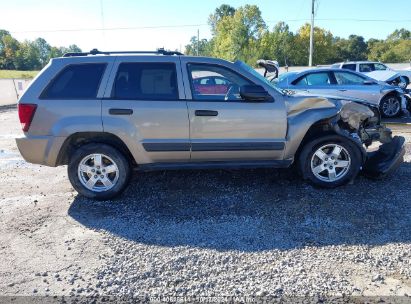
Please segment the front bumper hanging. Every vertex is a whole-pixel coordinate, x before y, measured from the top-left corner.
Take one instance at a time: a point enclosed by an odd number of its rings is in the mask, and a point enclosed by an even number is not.
[[[405,149],[405,138],[401,136],[394,136],[391,142],[387,143],[381,145],[377,151],[369,152],[367,154],[367,159],[363,167],[363,172],[366,176],[371,178],[378,179],[382,178],[396,170],[404,161]]]

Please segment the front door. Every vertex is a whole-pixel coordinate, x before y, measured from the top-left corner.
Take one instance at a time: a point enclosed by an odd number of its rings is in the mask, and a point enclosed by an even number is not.
[[[350,72],[342,71],[335,72],[333,72],[337,85],[339,92],[339,94],[345,97],[350,97],[362,99],[372,102],[378,105],[380,97],[380,88],[377,82],[364,82],[369,79]]]
[[[190,62],[189,58],[181,57],[184,79],[191,93],[187,100],[190,125],[191,160],[196,162],[207,161],[230,161],[281,160],[283,154],[287,124],[285,106],[281,100],[266,102],[247,102],[240,97],[239,88],[243,85],[253,85],[251,81],[229,67],[221,65]],[[219,83],[213,88],[206,82],[202,85],[204,79],[218,79]]]

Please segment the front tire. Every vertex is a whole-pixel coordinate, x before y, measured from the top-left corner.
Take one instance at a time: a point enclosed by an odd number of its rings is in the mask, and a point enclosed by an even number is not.
[[[68,167],[68,173],[69,179],[72,185],[77,192],[86,197],[98,200],[107,200],[113,198],[121,193],[127,185],[131,174],[130,164],[126,157],[118,150],[108,145],[103,144],[91,143],[78,148],[73,154],[70,159]]]
[[[359,173],[362,161],[361,152],[354,144],[344,137],[333,135],[318,139],[307,144],[303,149],[299,158],[299,167],[303,178],[308,180],[315,186],[327,188],[334,188],[348,183],[354,179]]]
[[[397,96],[393,95],[389,95],[384,97],[381,101],[380,106],[380,110],[383,117],[390,118],[396,117],[400,115],[401,111],[401,101]]]

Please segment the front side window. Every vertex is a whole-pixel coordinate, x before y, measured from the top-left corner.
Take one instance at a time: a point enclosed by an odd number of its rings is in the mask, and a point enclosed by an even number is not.
[[[351,71],[356,71],[356,64],[345,64],[341,67],[344,69],[353,70]]]
[[[304,85],[313,86],[330,85],[331,81],[328,72],[318,72],[320,73],[315,73],[309,74],[305,76],[296,82],[296,85]]]
[[[375,63],[374,66],[376,71],[380,71],[385,70],[388,68],[383,64],[379,63]]]
[[[94,99],[96,98],[102,76],[106,67],[106,63],[94,63],[92,64],[80,64],[70,65],[65,68],[52,80],[50,84],[41,95],[41,99]]]
[[[178,92],[176,68],[175,63],[139,63],[133,62],[131,63],[120,63],[115,80],[112,97],[116,99],[147,100],[178,100]]]
[[[334,74],[338,85],[360,85],[364,83],[365,78],[362,77],[358,75],[352,73],[340,72],[335,72]]]
[[[234,101],[242,99],[239,93],[240,87],[246,85],[252,85],[251,82],[230,69],[217,65],[195,64],[189,64],[188,67],[191,82],[192,96],[194,100],[205,100],[228,101]]]

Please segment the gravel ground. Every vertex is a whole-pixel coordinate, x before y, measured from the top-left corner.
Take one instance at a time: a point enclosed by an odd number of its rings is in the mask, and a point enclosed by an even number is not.
[[[357,296],[402,296],[411,294],[411,133],[409,129],[399,130],[408,139],[406,161],[395,175],[381,181],[372,181],[360,176],[353,184],[334,190],[321,190],[312,188],[288,170],[230,170],[167,172],[154,172],[135,175],[130,186],[121,198],[107,202],[93,202],[77,195],[69,184],[65,167],[51,168],[25,163],[18,154],[13,138],[20,133],[16,110],[3,108],[0,112],[0,284],[0,295],[67,295],[160,296],[305,296],[310,295],[329,296],[350,295]]]

